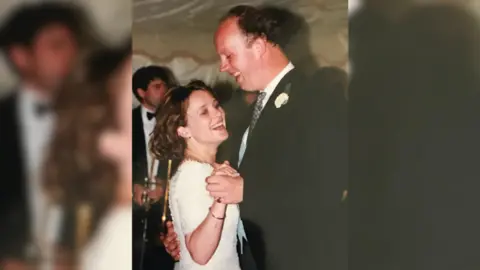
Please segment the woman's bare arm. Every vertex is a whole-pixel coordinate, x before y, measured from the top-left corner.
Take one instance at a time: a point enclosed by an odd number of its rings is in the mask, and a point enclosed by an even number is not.
[[[218,246],[220,240],[224,222],[226,210],[226,205],[214,201],[208,214],[200,225],[191,233],[185,236],[187,248],[193,260],[200,265],[204,265],[208,263]]]

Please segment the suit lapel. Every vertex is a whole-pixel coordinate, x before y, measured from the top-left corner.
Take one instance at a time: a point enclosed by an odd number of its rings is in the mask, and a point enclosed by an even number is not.
[[[294,69],[285,75],[274,90],[262,111],[258,120],[252,132],[250,139],[252,139],[256,132],[264,125],[269,122],[270,117],[280,110],[280,108],[276,108],[275,101],[281,93],[287,92],[290,94],[292,86],[292,81],[295,73]]]
[[[24,161],[22,157],[22,146],[19,122],[17,110],[17,94],[8,97],[2,105],[0,125],[1,133],[0,145],[2,160],[1,166],[5,166],[6,171],[2,171],[12,178],[8,183],[14,184],[19,188],[18,191],[22,193],[25,181],[24,168]]]
[[[275,101],[279,95],[285,92],[289,92],[293,91],[292,86],[292,82],[296,73],[294,68],[286,74],[281,80],[277,86],[268,100],[260,115],[254,128],[251,132],[250,137],[247,142],[247,148],[244,155],[241,165],[239,169],[241,169],[246,160],[251,154],[253,146],[259,141],[262,136],[259,136],[263,129],[268,127],[272,120],[272,117],[276,116],[276,114],[280,112],[282,108],[276,108]]]
[[[132,141],[133,167],[133,182],[143,182],[144,178],[147,177],[148,170],[147,159],[147,152],[143,124],[141,112],[141,106],[133,110],[132,121]]]
[[[3,186],[0,192],[0,204],[1,214],[5,222],[0,228],[0,234],[4,235],[5,246],[11,248],[13,253],[22,252],[23,246],[29,238],[29,229],[28,202],[26,194],[26,181],[23,155],[19,121],[17,110],[17,103],[18,95],[14,94],[6,98],[1,102],[0,109],[0,170],[6,177],[2,179]]]
[[[2,105],[3,106],[1,119],[0,123],[2,132],[2,139],[0,142],[4,151],[3,154],[10,157],[8,162],[10,170],[14,169],[16,176],[21,176],[23,179],[23,165],[24,163],[21,157],[22,149],[20,138],[21,138],[19,122],[17,110],[17,95],[13,95],[10,97],[8,97]]]

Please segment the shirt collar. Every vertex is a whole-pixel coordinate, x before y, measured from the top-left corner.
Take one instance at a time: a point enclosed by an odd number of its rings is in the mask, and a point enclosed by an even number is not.
[[[272,94],[277,86],[286,74],[294,68],[294,65],[290,62],[289,62],[280,73],[278,73],[274,79],[270,82],[264,90],[263,92],[267,93],[266,94],[264,101],[264,103],[265,105],[269,98]]]
[[[37,118],[36,109],[38,105],[51,105],[51,100],[46,96],[41,94],[41,92],[33,87],[26,84],[22,84],[18,90],[19,100],[19,106],[22,113],[27,117],[32,117]]]
[[[154,121],[155,118],[152,118],[150,121],[147,117],[147,113],[152,113],[154,114],[155,112],[148,109],[142,105],[140,105],[141,107],[141,111],[143,123],[149,123],[153,121]]]
[[[51,100],[45,95],[41,94],[41,91],[34,87],[27,84],[23,84],[20,88],[19,90],[20,94],[21,97],[31,103],[37,103],[50,104]]]

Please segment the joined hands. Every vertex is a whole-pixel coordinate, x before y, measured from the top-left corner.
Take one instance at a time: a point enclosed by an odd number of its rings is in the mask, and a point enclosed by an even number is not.
[[[237,171],[231,167],[228,161],[226,161],[222,164],[216,164],[212,173],[212,175],[206,178],[207,186],[207,190],[213,198],[217,198],[217,202],[228,204],[237,204],[243,201],[243,179]]]

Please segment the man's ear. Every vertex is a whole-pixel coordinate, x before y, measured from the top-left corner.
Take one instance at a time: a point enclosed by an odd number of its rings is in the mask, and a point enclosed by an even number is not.
[[[15,45],[8,49],[8,56],[11,61],[15,67],[16,68],[20,71],[22,71],[29,67],[28,53],[29,55],[28,49],[24,46]]]
[[[143,101],[144,98],[145,100],[146,91],[145,91],[141,88],[137,88],[136,91]]]
[[[260,59],[266,53],[267,47],[267,42],[265,38],[261,37],[260,37],[250,42],[252,42],[250,47],[254,50],[256,57],[257,55]]]
[[[188,128],[184,127],[179,127],[177,130],[177,134],[181,137],[185,138],[186,139],[191,138],[191,134]]]

